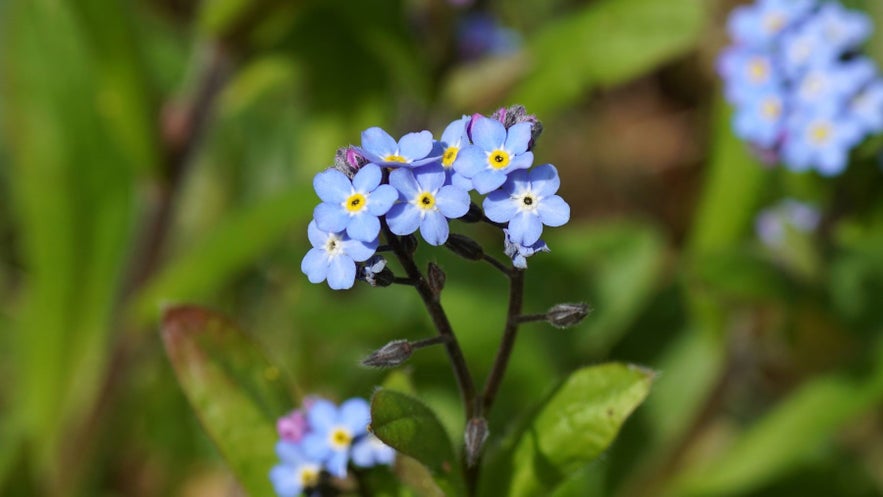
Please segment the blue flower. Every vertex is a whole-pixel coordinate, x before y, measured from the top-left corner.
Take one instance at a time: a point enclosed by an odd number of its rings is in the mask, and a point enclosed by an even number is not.
[[[794,230],[800,233],[811,233],[817,228],[821,220],[821,214],[815,206],[792,199],[786,199],[773,206],[762,210],[756,219],[755,225],[756,233],[764,244],[772,249],[784,246],[787,242],[789,230]]]
[[[788,125],[788,139],[784,144],[782,152],[784,160],[795,170],[803,170],[814,168],[824,175],[834,175],[840,173],[846,166],[850,150],[862,137],[861,129],[858,124],[842,115],[832,106],[822,106],[791,116]]]
[[[299,497],[304,490],[316,486],[319,482],[321,470],[321,465],[304,454],[298,444],[283,440],[276,443],[276,453],[282,461],[271,469],[269,476],[275,491],[279,497]]]
[[[850,115],[859,125],[865,133],[875,134],[883,131],[883,80],[878,79],[871,83],[858,92],[851,100],[848,107]]]
[[[308,237],[313,247],[308,252],[302,261],[301,270],[307,275],[310,282],[318,283],[327,279],[329,287],[333,289],[347,289],[353,286],[356,274],[356,262],[366,261],[374,253],[378,245],[377,240],[366,242],[351,239],[343,232],[338,233],[321,231],[316,225],[316,221],[312,221],[308,227]]]
[[[511,173],[502,188],[489,194],[483,202],[483,207],[488,218],[496,222],[508,222],[508,234],[512,243],[524,246],[531,246],[539,240],[544,225],[556,227],[568,222],[570,214],[570,207],[560,196],[555,195],[561,183],[555,167],[550,164],[544,164],[529,171],[519,170]]]
[[[742,44],[759,48],[767,48],[787,28],[810,11],[816,4],[816,0],[759,0],[756,4],[738,7],[733,11],[728,20],[728,29],[732,38]]]
[[[506,180],[507,174],[515,170],[525,169],[531,166],[533,159],[533,153],[527,150],[531,137],[531,124],[526,122],[515,124],[507,130],[501,122],[480,115],[472,124],[471,131],[472,145],[460,150],[458,159],[454,165],[455,170],[467,178],[471,179],[474,187],[480,194],[485,194],[501,186]]]
[[[521,44],[521,39],[517,32],[501,26],[498,20],[487,14],[479,13],[465,16],[460,22],[457,31],[457,43],[460,56],[466,60],[474,60],[489,55],[494,56],[505,55],[516,51]]]
[[[721,56],[719,63],[719,71],[725,80],[725,93],[728,100],[734,103],[739,103],[753,99],[756,94],[780,87],[782,83],[778,69],[774,64],[772,57],[767,53],[736,46],[726,50]]]
[[[782,94],[778,91],[768,90],[759,94],[752,99],[742,104],[737,110],[733,119],[733,127],[737,136],[753,143],[762,148],[772,148],[780,138],[784,127],[784,110],[785,102]]]
[[[361,152],[369,161],[378,165],[389,167],[395,167],[408,166],[413,167],[436,161],[437,157],[429,156],[433,149],[433,141],[432,134],[426,130],[404,135],[398,142],[384,130],[378,127],[372,127],[362,132],[361,139]]]
[[[345,174],[335,169],[329,169],[316,175],[314,182],[315,190],[323,202],[314,209],[314,217],[318,228],[327,232],[340,232],[345,230],[350,238],[369,243],[377,238],[380,230],[379,216],[386,214],[397,198],[398,194],[394,188],[385,184],[381,184],[382,172],[379,166],[372,164],[367,164],[356,173],[351,181]]]
[[[848,10],[836,2],[825,2],[820,8],[811,22],[816,23],[823,39],[831,48],[839,52],[845,52],[856,48],[868,38],[873,30],[873,26],[868,16],[861,12]]]
[[[395,169],[390,174],[389,183],[398,190],[400,202],[392,207],[386,217],[390,230],[397,235],[408,235],[419,229],[423,238],[431,245],[441,245],[447,240],[449,233],[448,219],[458,218],[468,213],[470,201],[469,194],[464,190],[453,185],[445,185],[445,170],[439,165],[428,165],[413,169]]]
[[[370,409],[366,400],[359,398],[351,398],[341,404],[339,408],[329,401],[322,399],[315,401],[307,413],[307,419],[311,431],[301,440],[301,447],[304,454],[308,457],[321,462],[330,474],[337,477],[345,477],[347,464],[349,460],[350,449],[355,439],[367,433],[367,426],[370,421]]]
[[[532,244],[528,245],[523,245],[513,242],[510,236],[508,229],[504,229],[504,253],[512,260],[514,268],[527,269],[527,263],[526,258],[531,256],[538,252],[551,252],[547,245],[543,240],[538,240]]]
[[[800,76],[811,64],[820,62],[834,62],[840,53],[823,36],[816,23],[807,22],[794,30],[784,34],[781,41],[781,66],[786,76],[793,78]]]
[[[368,434],[356,441],[352,448],[351,457],[354,464],[360,467],[371,467],[377,465],[390,465],[394,462],[395,456],[395,451],[369,432]]]
[[[446,180],[445,184],[452,184],[459,187],[467,192],[473,189],[472,181],[462,175],[455,170],[454,166],[459,157],[460,150],[471,144],[467,132],[467,124],[471,121],[471,116],[462,116],[464,117],[450,123],[446,128],[437,144],[439,150],[441,155],[441,164],[445,170],[446,174]]]

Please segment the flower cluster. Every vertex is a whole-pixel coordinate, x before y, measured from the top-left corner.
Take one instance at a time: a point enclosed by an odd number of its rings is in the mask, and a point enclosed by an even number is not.
[[[270,471],[270,478],[278,497],[294,497],[306,492],[310,493],[319,486],[324,475],[342,478],[346,476],[348,463],[364,468],[380,465],[392,465],[396,452],[367,431],[370,415],[369,405],[365,399],[353,398],[342,403],[339,407],[327,400],[319,398],[310,398],[304,401],[303,407],[278,420],[277,428],[280,438],[276,446],[276,452],[281,461]]]
[[[772,248],[781,248],[787,243],[789,231],[793,230],[800,233],[812,233],[817,229],[821,221],[821,213],[815,206],[792,199],[786,199],[761,211],[757,217],[755,223],[756,233],[765,246]]]
[[[446,244],[450,235],[449,220],[484,221],[506,228],[506,251],[516,267],[526,267],[526,257],[537,251],[549,250],[540,239],[544,226],[561,226],[569,220],[570,208],[557,193],[560,183],[556,168],[549,163],[533,167],[533,148],[542,128],[541,124],[520,105],[499,110],[490,117],[481,115],[465,116],[450,123],[437,141],[429,131],[409,133],[397,140],[380,128],[372,127],[362,133],[360,147],[344,147],[338,151],[334,166],[316,175],[313,185],[321,203],[314,209],[314,218],[307,229],[312,248],[304,257],[301,268],[313,284],[326,281],[332,289],[350,289],[357,277],[373,284],[391,280],[380,277],[386,262],[376,255],[381,235],[404,237],[419,232],[425,242],[434,246]],[[472,191],[485,197],[480,208],[471,201]]]
[[[864,13],[848,10],[835,1],[803,0],[758,0],[755,4],[739,7],[732,12],[728,26],[733,43],[719,58],[719,72],[724,79],[726,97],[736,108],[733,125],[736,134],[753,145],[763,156],[780,160],[791,169],[799,171],[814,169],[825,175],[837,175],[846,167],[850,150],[867,136],[883,131],[883,83],[873,62],[857,52],[872,32],[872,24]]]

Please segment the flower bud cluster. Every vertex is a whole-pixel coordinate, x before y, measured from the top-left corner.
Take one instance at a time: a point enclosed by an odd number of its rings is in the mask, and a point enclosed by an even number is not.
[[[781,161],[789,168],[799,171],[813,169],[825,175],[837,175],[847,166],[850,150],[866,137],[883,131],[883,83],[873,62],[858,52],[872,31],[871,21],[864,13],[848,10],[835,1],[803,0],[757,0],[755,4],[737,7],[729,17],[728,28],[734,44],[721,53],[717,69],[724,80],[726,97],[736,107],[732,124],[736,134],[753,145],[761,156]]]
[[[367,431],[367,426],[370,420],[370,410],[367,400],[360,398],[351,398],[338,406],[325,399],[313,397],[305,400],[303,406],[278,420],[277,427],[280,438],[276,445],[276,452],[281,461],[270,470],[270,479],[277,495],[281,497],[292,497],[311,492],[328,476],[340,478],[346,477],[349,464],[364,468],[380,465],[392,465],[396,452]]]
[[[360,147],[344,147],[337,152],[334,166],[316,175],[313,184],[320,201],[307,231],[312,248],[303,259],[301,269],[314,284],[325,280],[332,289],[349,289],[358,277],[374,286],[384,286],[394,281],[382,261],[375,256],[384,227],[403,242],[417,239],[412,235],[417,232],[426,243],[435,246],[444,245],[451,237],[449,220],[463,218],[469,222],[485,219],[506,226],[506,251],[516,267],[526,267],[526,257],[546,247],[540,239],[544,226],[560,226],[569,221],[570,207],[557,193],[560,183],[556,168],[549,163],[533,167],[533,148],[543,126],[519,105],[496,111],[493,118],[481,115],[465,116],[449,124],[437,141],[429,131],[411,132],[396,140],[381,128],[373,127],[362,132]],[[482,255],[459,238],[453,245],[474,257]],[[480,210],[472,201],[470,194],[485,195]],[[443,283],[443,273],[436,272],[439,291]]]

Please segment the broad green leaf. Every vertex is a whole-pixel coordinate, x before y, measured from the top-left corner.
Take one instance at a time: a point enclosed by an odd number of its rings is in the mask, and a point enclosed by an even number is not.
[[[527,51],[533,65],[528,76],[513,92],[510,101],[522,103],[532,112],[544,114],[568,105],[595,86],[617,84],[652,70],[666,61],[684,54],[697,44],[703,29],[707,4],[704,0],[604,0],[591,3],[579,11],[570,13],[557,22],[550,22],[528,42]]]
[[[803,386],[743,434],[730,449],[717,458],[685,475],[674,495],[709,496],[743,495],[791,469],[817,448],[827,442],[849,420],[880,405],[883,400],[883,347],[878,347],[876,369],[864,378],[841,374],[834,374],[814,379]]]
[[[136,318],[142,322],[151,320],[161,305],[171,301],[181,301],[203,296],[216,290],[238,272],[246,268],[292,230],[309,210],[309,205],[314,202],[314,196],[308,186],[303,186],[258,202],[230,215],[202,240],[164,267],[137,297],[134,310]]]
[[[163,315],[162,336],[168,356],[175,370],[180,384],[204,428],[246,491],[253,496],[273,495],[273,491],[268,476],[270,470],[277,460],[274,449],[277,439],[275,427],[276,420],[287,413],[295,404],[291,396],[293,391],[285,382],[281,371],[269,362],[250,337],[238,329],[221,315],[193,306],[169,308]]]
[[[438,485],[448,495],[465,495],[459,459],[455,453],[448,435],[436,416],[427,406],[414,397],[395,391],[380,388],[374,394],[371,401],[371,430],[380,440],[402,453],[415,459],[427,467]]]
[[[517,436],[504,445],[500,457],[493,462],[482,479],[480,494],[488,497],[505,495],[512,497],[547,495],[577,471],[596,458],[610,446],[626,419],[648,395],[655,373],[639,367],[616,363],[611,363],[578,370],[569,377],[541,404],[539,409]]]

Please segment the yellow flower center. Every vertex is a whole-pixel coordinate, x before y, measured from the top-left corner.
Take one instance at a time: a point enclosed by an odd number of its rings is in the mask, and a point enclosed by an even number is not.
[[[442,159],[442,165],[447,169],[451,168],[457,157],[460,148],[453,146],[447,148],[444,152]]]
[[[397,154],[391,154],[386,156],[382,159],[386,162],[408,163],[406,162],[408,162],[406,158],[401,156]]]
[[[330,436],[330,444],[332,448],[339,449],[344,449],[348,448],[352,440],[352,437],[348,430],[338,427],[331,431]]]
[[[810,140],[817,144],[822,144],[828,141],[830,137],[831,133],[831,127],[826,123],[820,123],[813,126],[810,130]]]
[[[748,68],[749,72],[749,76],[752,81],[757,83],[762,82],[766,80],[768,75],[768,68],[766,63],[763,59],[757,58],[751,61]]]
[[[360,193],[353,193],[345,200],[344,205],[345,208],[349,213],[354,214],[359,212],[363,210],[366,206],[366,199],[364,195]]]
[[[309,465],[301,467],[300,474],[301,486],[305,488],[314,487],[318,485],[319,481],[320,473],[319,468],[313,465]]]
[[[420,208],[424,210],[430,210],[434,208],[435,202],[435,198],[431,193],[427,192],[423,192],[417,196],[415,204]]]
[[[786,18],[782,13],[778,12],[773,12],[764,17],[763,23],[764,27],[768,33],[773,34],[779,32],[785,26]]]
[[[778,118],[781,114],[781,104],[777,99],[771,98],[763,102],[761,109],[761,114],[769,120],[773,120]]]
[[[508,166],[511,159],[509,153],[504,150],[498,149],[489,153],[488,158],[488,162],[490,166],[494,169],[502,169]]]

